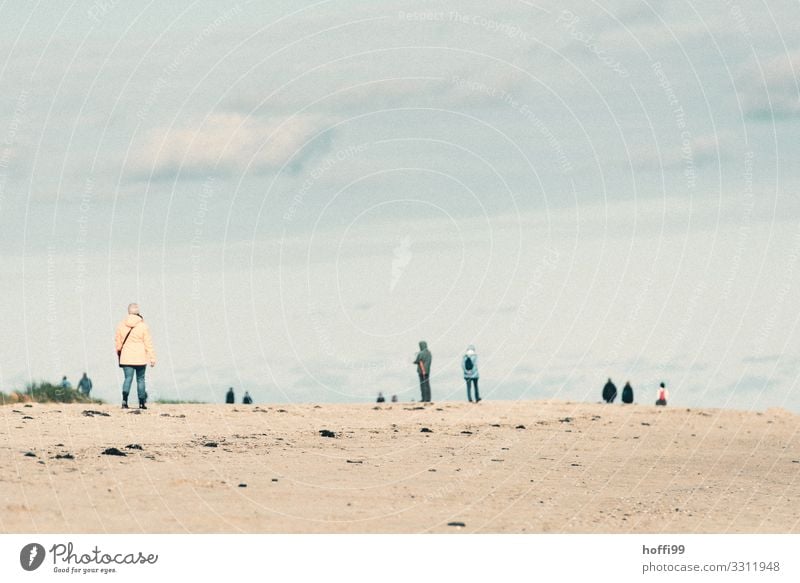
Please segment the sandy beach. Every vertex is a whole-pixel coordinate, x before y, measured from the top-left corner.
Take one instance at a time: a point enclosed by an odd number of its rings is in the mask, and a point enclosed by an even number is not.
[[[452,402],[435,403],[258,405],[152,405],[148,411],[124,410],[112,405],[19,404],[0,407],[0,530],[4,533],[407,533],[800,533],[800,416],[776,408],[763,412],[530,401],[483,402],[477,405]],[[112,448],[125,455],[103,454]]]

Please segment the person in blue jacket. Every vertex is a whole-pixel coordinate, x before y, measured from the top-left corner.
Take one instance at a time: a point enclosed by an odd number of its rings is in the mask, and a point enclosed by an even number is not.
[[[475,402],[480,402],[478,383],[479,378],[478,363],[478,356],[474,346],[470,344],[462,358],[462,369],[467,388],[468,401],[473,403],[472,394],[472,386],[474,386]]]

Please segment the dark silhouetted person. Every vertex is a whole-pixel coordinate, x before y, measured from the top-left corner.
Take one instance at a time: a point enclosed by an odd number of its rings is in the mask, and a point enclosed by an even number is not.
[[[231,386],[226,394],[226,404],[235,404],[235,398],[234,391],[232,387]]]
[[[379,392],[376,402],[379,403],[383,403],[385,402],[385,398],[382,393],[383,392]]]
[[[417,370],[420,382],[421,396],[421,402],[431,402],[430,373],[432,358],[431,352],[428,350],[426,341],[420,341],[419,346],[420,350],[415,357],[414,364],[417,365]]]
[[[613,403],[617,395],[617,389],[611,379],[609,378],[602,391],[602,396],[603,400],[607,403]]]
[[[59,386],[63,389],[71,389],[72,387],[70,382],[67,378],[66,376],[63,376]]]
[[[398,402],[398,398],[396,394],[391,396],[391,402],[395,403]]]
[[[81,378],[78,383],[78,388],[81,393],[87,397],[89,397],[92,389],[92,380],[88,377],[86,371]]]
[[[140,409],[147,409],[146,404],[147,397],[145,376],[147,363],[153,368],[156,364],[156,356],[149,328],[140,313],[138,304],[132,302],[128,307],[128,314],[118,325],[115,334],[115,343],[119,367],[123,368],[124,378],[122,388],[122,408],[128,409],[127,401],[133,379],[135,373],[137,384],[137,391]]]
[[[655,404],[658,406],[667,406],[668,392],[665,387],[665,383],[661,382],[657,395],[657,400]]]
[[[629,380],[625,385],[623,389],[621,398],[623,403],[628,404],[632,404],[634,400],[633,390],[631,386]]]
[[[248,391],[245,391],[245,392],[242,403],[248,405],[253,403],[253,401]]]
[[[465,353],[462,358],[462,368],[463,374],[466,384],[468,401],[473,403],[472,394],[472,388],[474,385],[475,403],[482,401],[479,395],[478,380],[479,382],[478,357],[474,345],[469,345]]]

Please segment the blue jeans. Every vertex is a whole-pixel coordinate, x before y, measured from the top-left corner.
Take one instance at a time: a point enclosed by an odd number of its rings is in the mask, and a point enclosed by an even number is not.
[[[124,379],[122,390],[123,394],[123,399],[126,403],[134,375],[134,371],[136,373],[138,398],[141,404],[142,403],[146,402],[147,394],[145,388],[145,381],[146,365],[139,365],[135,366],[123,365]]]
[[[468,400],[472,402],[471,383],[474,387],[475,397],[476,402],[480,400],[478,389],[478,378],[469,378],[465,379],[467,387],[467,392]]]

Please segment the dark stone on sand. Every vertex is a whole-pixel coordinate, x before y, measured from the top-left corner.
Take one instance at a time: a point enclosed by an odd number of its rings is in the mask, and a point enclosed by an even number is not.
[[[422,433],[432,433],[432,430],[426,427],[422,427],[420,431]]]
[[[520,424],[515,427],[517,429],[526,429],[526,427],[525,426]]]
[[[24,404],[23,406],[27,408],[31,408],[34,406],[31,404]]]
[[[99,416],[104,416],[109,417],[110,415],[109,413],[95,410],[84,410],[81,414],[88,417]]]
[[[26,420],[31,419],[29,420],[35,419],[31,416],[27,416],[27,415],[22,417],[23,420]]]
[[[466,526],[464,522],[454,521],[455,522],[450,522],[446,525],[453,527],[464,527]]]
[[[242,488],[246,488],[247,486],[247,484],[245,483],[242,483],[238,484],[238,487]]]
[[[62,454],[57,454],[54,459],[62,459],[75,460],[74,456],[70,453],[66,453]]]
[[[103,455],[122,456],[126,456],[127,454],[114,447],[110,447],[112,448],[108,448],[102,452]]]
[[[210,441],[205,443],[202,445],[205,447],[215,448],[218,447],[218,444],[219,443]]]
[[[501,427],[501,425],[499,424],[491,424],[491,427]]]
[[[560,421],[558,422],[565,423],[569,423],[574,419],[570,417],[566,417],[558,420]]]
[[[284,413],[288,412],[287,410],[283,409],[278,409],[277,412]]]
[[[65,445],[62,443],[58,443],[54,445],[57,447],[62,447]]]
[[[571,463],[571,466],[574,467],[580,467],[580,464],[576,463]]]
[[[349,459],[345,462],[352,464],[362,464],[363,462],[364,461],[358,460],[351,460]]]
[[[130,444],[126,446],[126,449],[139,450],[143,450],[143,447],[139,444]]]
[[[650,423],[645,422],[641,422],[641,425],[644,426],[650,426]]]
[[[467,430],[463,430],[462,432],[461,430],[461,434],[467,435],[471,435],[474,433],[472,432]]]
[[[24,454],[25,457],[36,457],[36,454],[33,452],[29,451]]]
[[[134,414],[138,415],[141,414],[141,409],[134,409],[129,411],[129,414]]]
[[[271,482],[272,481],[273,482],[277,482],[280,481],[276,478],[272,478]]]
[[[332,431],[327,429],[318,430],[321,437],[331,438],[335,438],[336,434]]]

